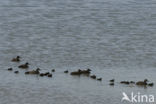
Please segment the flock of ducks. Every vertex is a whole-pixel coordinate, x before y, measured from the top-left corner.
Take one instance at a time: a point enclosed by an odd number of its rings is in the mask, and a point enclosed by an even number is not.
[[[90,75],[91,73],[91,69],[89,69],[83,70],[79,69],[76,71],[74,71],[69,74],[73,76],[78,76],[83,75],[87,76],[93,79],[95,79],[99,81],[102,81],[102,79],[100,76],[98,79],[96,75]],[[150,87],[154,86],[154,83],[147,83],[149,82],[148,79],[144,79],[144,81],[140,81],[136,82],[132,81],[122,81],[119,83],[127,85],[133,84],[139,86],[143,86],[145,87],[150,86]],[[36,70],[26,71],[25,74],[32,74],[36,75],[35,74],[40,76],[43,77],[43,76],[52,77],[52,73],[48,72],[42,73],[39,71],[42,69],[38,68]],[[18,68],[23,69],[28,69],[30,64],[27,62],[26,63],[18,66]],[[22,57],[18,56],[14,58],[10,61],[15,62],[20,62],[21,60],[21,58]],[[109,80],[110,83],[109,84],[110,86],[114,86],[115,84],[115,79],[113,79]],[[8,71],[13,71],[13,68],[8,68]],[[69,73],[69,71],[67,70],[65,70],[64,73]],[[14,71],[15,74],[17,74],[20,72],[18,71]],[[55,72],[55,69],[52,69],[51,72]]]

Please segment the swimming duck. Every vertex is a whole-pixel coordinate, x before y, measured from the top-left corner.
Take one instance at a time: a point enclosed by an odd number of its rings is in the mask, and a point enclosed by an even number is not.
[[[94,75],[90,76],[92,79],[96,79],[96,77],[97,76]]]
[[[138,81],[136,84],[136,85],[143,86],[147,85],[148,80],[146,79],[143,81]]]
[[[14,71],[15,74],[18,74],[20,72],[18,71]]]
[[[55,69],[50,70],[53,72],[55,72]]]
[[[154,83],[149,83],[148,86],[152,87],[153,85],[154,87]]]
[[[48,74],[48,77],[52,77],[52,74]]]
[[[40,76],[43,77],[44,75],[44,73],[40,73]]]
[[[64,72],[64,73],[68,73],[68,70],[67,70],[65,71]]]
[[[98,81],[102,81],[102,78],[97,78]]]
[[[114,83],[111,83],[108,85],[113,86],[114,86]]]
[[[45,72],[44,75],[46,76],[50,74],[49,72]]]
[[[26,69],[30,67],[28,66],[29,64],[27,61],[26,63],[19,66],[17,67],[19,68]]]
[[[115,80],[116,79],[111,79],[110,82],[114,82]]]
[[[40,72],[39,73],[40,69],[38,68],[35,70],[25,72],[25,74],[39,74]]]
[[[8,68],[8,71],[12,71],[14,69],[12,68]]]
[[[20,56],[16,56],[18,57],[12,59],[11,61],[14,62],[20,62]]]

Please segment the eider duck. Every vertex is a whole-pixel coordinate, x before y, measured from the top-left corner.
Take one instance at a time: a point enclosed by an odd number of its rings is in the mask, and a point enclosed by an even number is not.
[[[29,64],[27,61],[26,63],[19,66],[17,67],[19,68],[26,69],[30,67],[28,66]]]
[[[25,72],[25,74],[40,74],[39,70],[41,69],[38,68],[35,70]]]
[[[143,86],[147,85],[148,80],[146,79],[143,81],[138,81],[136,84],[136,85]]]
[[[20,56],[16,56],[18,57],[12,59],[11,61],[14,62],[20,62]]]

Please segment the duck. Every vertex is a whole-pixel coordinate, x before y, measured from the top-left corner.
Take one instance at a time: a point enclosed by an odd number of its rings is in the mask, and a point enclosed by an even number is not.
[[[81,75],[81,71],[83,70],[78,69],[78,71],[72,72],[69,74],[74,75]]]
[[[14,69],[12,68],[8,68],[8,71],[12,71]]]
[[[144,79],[144,81],[139,81],[135,84],[141,86],[146,86],[148,81],[147,79]]]
[[[97,78],[98,81],[102,81],[102,78]]]
[[[91,79],[96,79],[96,75],[93,75],[89,77],[93,78]]]
[[[53,72],[55,72],[55,69],[50,70]]]
[[[154,83],[149,83],[148,86],[153,87],[154,85]]]
[[[12,59],[11,61],[14,62],[20,62],[20,56],[16,56],[18,57]]]
[[[52,74],[48,74],[48,77],[52,77]]]
[[[114,83],[111,83],[108,85],[113,86],[114,86]]]
[[[46,76],[50,74],[49,72],[45,72],[44,75]]]
[[[110,82],[114,82],[115,80],[116,79],[111,79]]]
[[[18,71],[14,71],[15,74],[18,74],[20,72]]]
[[[68,70],[65,70],[64,73],[68,73]]]
[[[43,77],[44,75],[44,73],[40,73],[40,76]]]
[[[40,72],[40,69],[38,68],[35,70],[25,72],[25,74],[40,74],[39,70]]]
[[[27,61],[26,63],[18,66],[18,68],[26,69],[30,67],[28,66],[29,64]]]

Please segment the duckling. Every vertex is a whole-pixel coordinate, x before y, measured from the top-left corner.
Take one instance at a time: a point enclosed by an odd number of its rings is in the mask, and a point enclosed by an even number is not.
[[[18,74],[20,72],[18,71],[14,71],[15,74]]]
[[[26,63],[19,66],[17,67],[19,68],[26,69],[30,67],[28,66],[29,64],[27,61]]]
[[[147,85],[148,80],[146,79],[143,81],[139,81],[135,84],[139,86],[143,86]]]
[[[8,71],[12,71],[14,69],[12,68],[8,68]]]
[[[111,83],[108,85],[113,86],[114,86],[114,83]]]
[[[154,85],[154,83],[149,83],[148,86],[153,87]]]
[[[64,72],[64,73],[68,73],[68,70],[67,70],[65,71]]]
[[[50,70],[53,72],[55,72],[55,69]]]
[[[44,75],[46,76],[50,74],[49,72],[45,72]]]
[[[92,79],[96,79],[96,77],[97,76],[94,75],[90,76]]]
[[[52,77],[52,74],[48,74],[48,77]]]
[[[102,78],[97,78],[98,81],[102,81]]]
[[[110,82],[114,82],[115,80],[116,79],[111,79]]]
[[[14,62],[20,62],[20,56],[16,56],[18,57],[12,59],[11,61]]]
[[[43,77],[44,75],[44,73],[40,73],[40,76]]]

